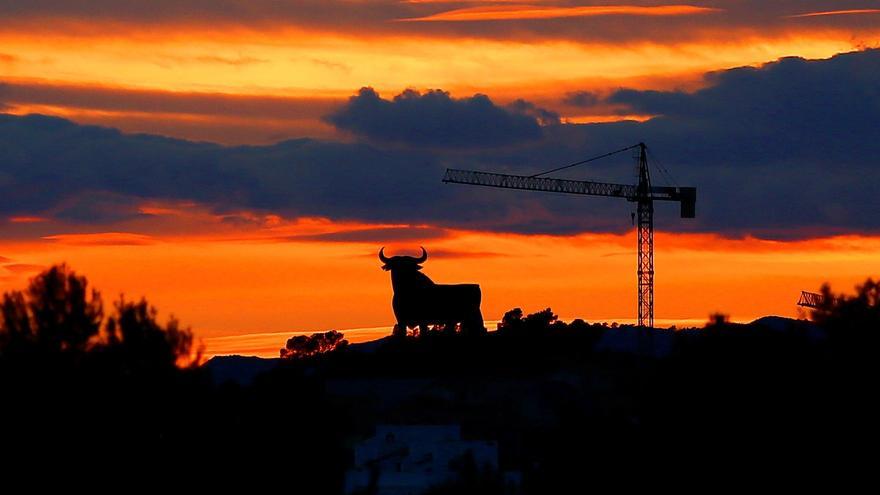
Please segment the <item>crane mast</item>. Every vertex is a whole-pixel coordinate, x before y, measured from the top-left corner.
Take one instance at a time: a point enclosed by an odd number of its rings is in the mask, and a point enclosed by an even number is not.
[[[651,188],[645,143],[639,143],[639,182],[637,188],[637,207],[638,267],[637,271],[638,281],[638,326],[653,328],[654,314],[654,261],[653,248],[654,228],[653,221],[654,207],[650,192]]]
[[[653,327],[654,315],[654,204],[655,200],[680,202],[680,218],[695,218],[696,189],[692,187],[656,187],[651,185],[647,156],[647,146],[643,143],[635,145],[592,159],[555,170],[559,170],[628,150],[638,150],[638,183],[634,185],[552,178],[539,176],[549,172],[528,176],[455,169],[447,169],[442,182],[501,188],[559,193],[623,198],[637,205],[638,268],[638,325],[642,327]]]

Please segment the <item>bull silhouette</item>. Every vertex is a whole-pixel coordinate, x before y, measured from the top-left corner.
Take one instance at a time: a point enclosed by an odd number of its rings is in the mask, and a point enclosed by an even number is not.
[[[428,256],[426,250],[422,247],[422,257],[401,256],[385,257],[383,247],[379,252],[379,259],[384,263],[383,270],[390,271],[393,290],[392,306],[397,322],[394,328],[394,335],[405,335],[407,328],[418,328],[420,333],[424,336],[429,325],[443,325],[448,332],[453,332],[457,324],[461,324],[461,333],[472,334],[485,332],[481,310],[481,292],[478,284],[438,285],[420,271]]]

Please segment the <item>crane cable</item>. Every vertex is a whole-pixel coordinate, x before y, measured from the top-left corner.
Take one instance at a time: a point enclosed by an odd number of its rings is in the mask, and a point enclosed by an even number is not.
[[[678,183],[675,177],[672,173],[667,170],[663,163],[652,149],[648,148],[647,151],[651,161],[655,166],[666,178],[672,186],[678,187]]]
[[[530,176],[528,178],[537,178],[543,175],[563,170],[594,161],[604,158],[636,148],[640,145],[637,144],[608,153],[591,158],[564,166],[543,172]]]

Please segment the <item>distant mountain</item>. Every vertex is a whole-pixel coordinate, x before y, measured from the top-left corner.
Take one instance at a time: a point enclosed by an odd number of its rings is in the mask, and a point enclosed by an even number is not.
[[[751,322],[749,325],[763,327],[772,330],[782,332],[798,331],[806,333],[810,339],[814,341],[822,339],[826,337],[826,333],[821,327],[810,321],[778,316],[765,316]]]
[[[275,368],[283,361],[279,358],[262,358],[254,356],[227,355],[213,357],[205,363],[204,367],[210,371],[215,384],[221,384],[230,382],[242,385],[250,385],[260,374],[270,371]],[[360,353],[373,353],[392,337],[385,337],[377,340],[362,343],[352,344],[348,346],[347,352]]]
[[[643,330],[630,326],[606,330],[597,343],[595,349],[599,351],[628,354],[647,354],[657,358],[664,358],[670,356],[676,344],[676,337],[688,334],[699,334],[705,330],[695,329],[678,331],[654,329],[646,334]],[[275,369],[283,360],[279,358],[263,358],[251,356],[229,355],[212,357],[204,366],[211,372],[214,384],[233,383],[245,386],[250,385],[259,375]],[[765,316],[744,325],[733,325],[745,329],[762,327],[775,332],[794,332],[806,334],[812,342],[823,340],[826,336],[825,331],[810,321],[777,316]],[[345,353],[370,354],[375,352],[391,340],[391,336],[372,341],[349,345]]]
[[[757,325],[776,330],[787,330],[795,326],[811,322],[781,316],[769,315],[756,319],[749,323],[751,325]]]
[[[259,375],[273,369],[278,366],[281,361],[281,358],[262,358],[251,356],[230,355],[228,356],[216,356],[207,361],[203,366],[210,371],[213,380],[215,384],[222,384],[230,382],[242,385],[250,385],[255,379]]]
[[[658,358],[666,357],[672,352],[675,341],[675,331],[668,330],[652,329],[647,332],[643,329],[631,326],[624,326],[615,328],[603,332],[596,346],[597,351],[648,355]]]

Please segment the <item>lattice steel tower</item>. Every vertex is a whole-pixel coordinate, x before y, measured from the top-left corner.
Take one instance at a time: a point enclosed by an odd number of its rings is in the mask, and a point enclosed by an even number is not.
[[[637,208],[638,266],[637,270],[638,280],[638,326],[653,327],[654,313],[654,270],[653,247],[654,228],[653,221],[654,208],[651,193],[650,174],[647,162],[647,153],[645,144],[640,142],[638,149],[638,165],[639,181],[637,187]]]

